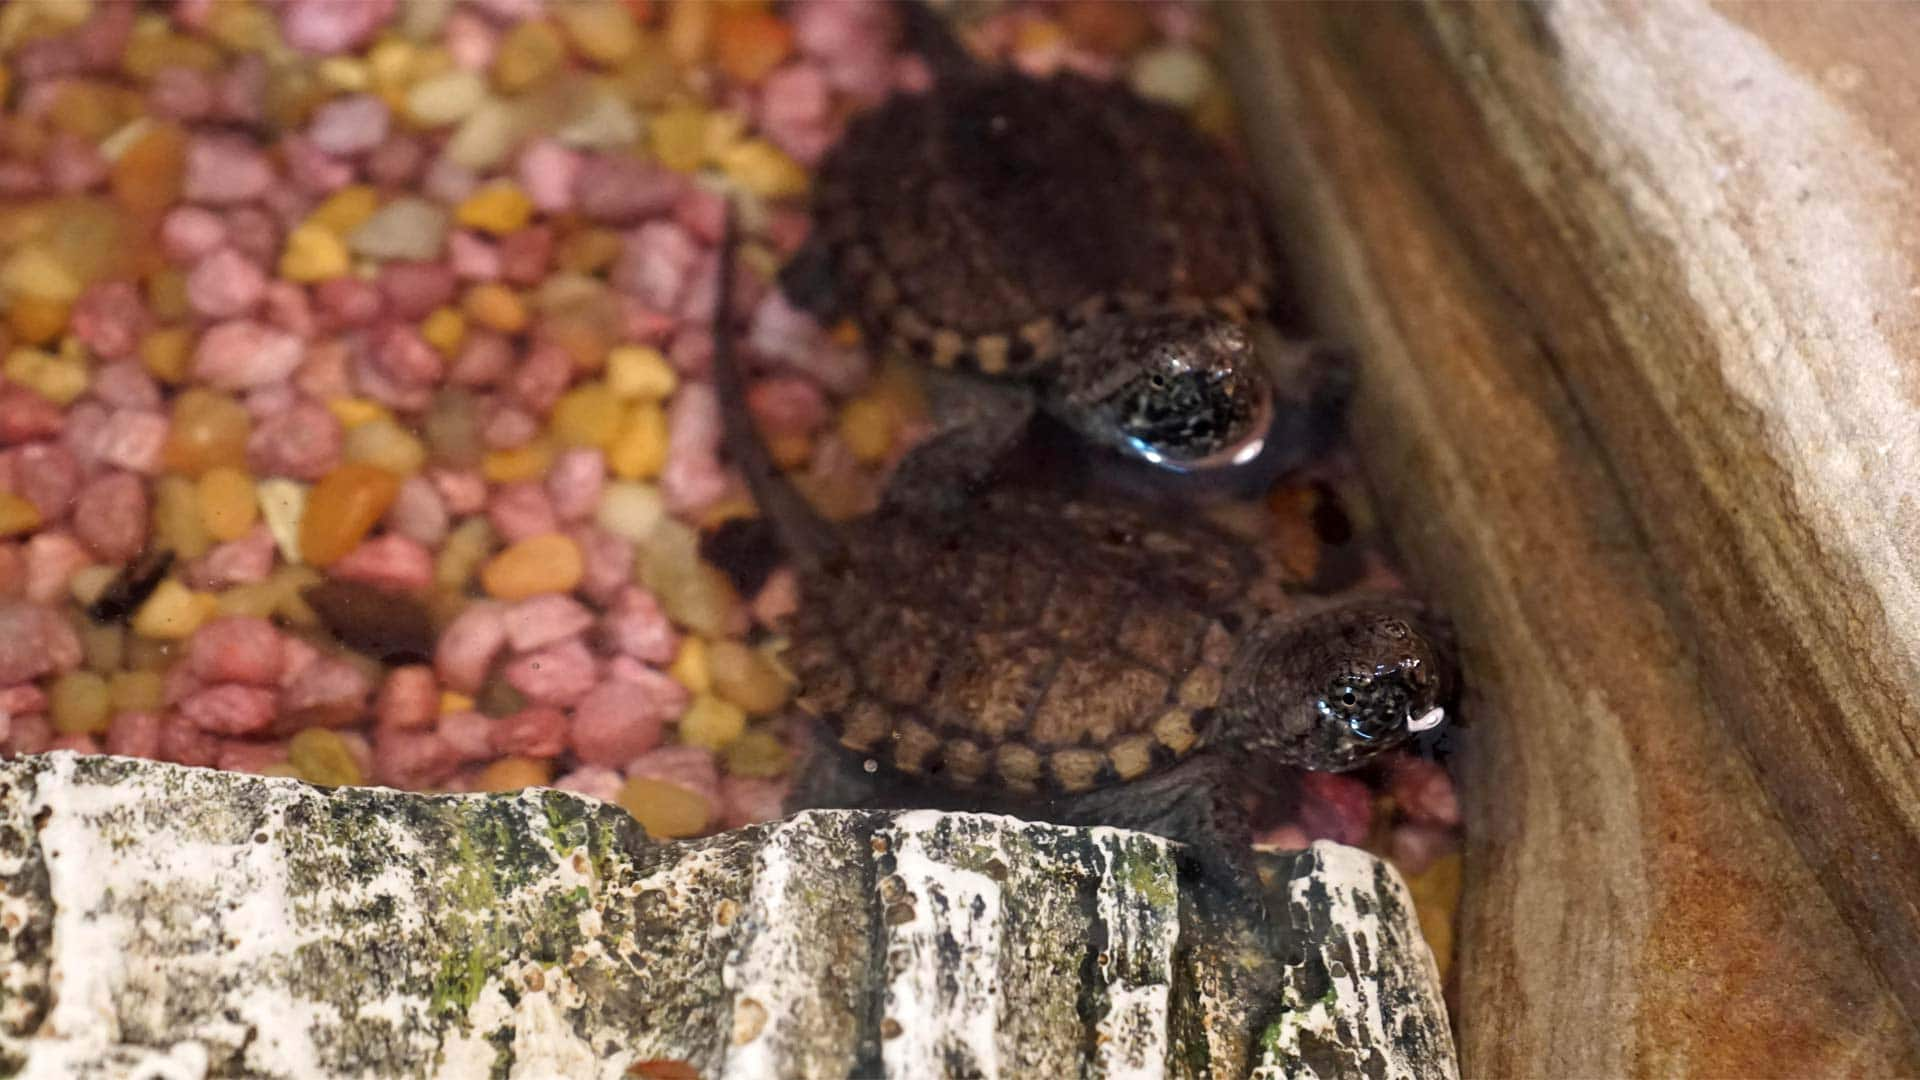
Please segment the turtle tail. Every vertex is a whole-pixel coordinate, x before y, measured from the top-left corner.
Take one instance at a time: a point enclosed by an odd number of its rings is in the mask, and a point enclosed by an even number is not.
[[[737,233],[737,211],[729,202],[719,256],[717,294],[714,303],[712,333],[714,346],[711,367],[722,419],[723,448],[744,479],[754,499],[788,557],[803,574],[817,571],[839,546],[833,527],[820,517],[778,469],[761,440],[747,408],[745,383],[734,350],[733,303]]]
[[[909,49],[921,55],[930,67],[936,84],[948,83],[978,68],[978,63],[959,40],[950,24],[924,0],[897,0],[895,7],[899,13],[903,44]]]

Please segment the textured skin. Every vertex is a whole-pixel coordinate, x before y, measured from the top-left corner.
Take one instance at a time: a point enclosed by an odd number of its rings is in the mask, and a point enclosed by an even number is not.
[[[884,512],[843,529],[844,554],[805,582],[806,600],[788,628],[793,642],[787,658],[804,689],[800,707],[823,720],[846,746],[906,773],[960,788],[982,785],[1018,792],[1081,791],[1147,776],[1194,752],[1224,691],[1240,631],[1261,614],[1248,597],[1259,567],[1233,540],[1203,525],[1171,523],[1118,505],[1059,500],[1039,491],[1000,488],[983,494],[961,515],[935,520],[908,512]]]
[[[899,95],[857,119],[819,171],[814,226],[835,283],[835,301],[860,322],[870,341],[903,356],[995,374],[1041,376],[1077,320],[1099,309],[1186,300],[1195,313],[1211,308],[1241,320],[1259,312],[1271,275],[1253,195],[1220,150],[1171,109],[1144,101],[1124,89],[1065,74],[1039,81],[1013,73],[978,72],[922,95]]]

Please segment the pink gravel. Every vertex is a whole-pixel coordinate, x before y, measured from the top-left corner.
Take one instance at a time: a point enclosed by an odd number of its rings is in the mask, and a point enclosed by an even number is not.
[[[104,464],[152,476],[160,471],[169,429],[169,420],[155,412],[130,409],[117,409],[110,414],[95,443],[95,459]]]
[[[268,620],[252,617],[231,616],[211,620],[195,632],[190,642],[187,660],[196,678],[207,683],[229,682],[268,686],[278,685],[284,669],[285,659],[281,633]]]
[[[202,689],[188,696],[178,704],[181,717],[201,730],[211,734],[227,736],[249,734],[267,730],[274,720],[276,699],[273,691],[258,687],[229,684],[223,684]]]
[[[35,534],[25,545],[24,558],[25,575],[24,594],[28,600],[39,604],[54,605],[68,595],[68,583],[74,573],[95,562],[85,547],[65,532],[49,531]]]
[[[203,731],[185,717],[176,712],[167,714],[162,719],[159,755],[161,759],[183,765],[202,767],[210,767],[216,764],[221,748],[221,741],[216,735]]]
[[[140,337],[151,321],[137,290],[125,281],[94,283],[83,291],[75,303],[71,318],[74,335],[100,358],[116,359],[132,355]]]
[[[432,669],[421,665],[410,665],[392,669],[383,684],[375,706],[378,723],[383,727],[417,730],[433,727],[439,708],[439,688]]]
[[[373,749],[373,779],[382,784],[405,789],[418,789],[436,786],[451,776],[461,763],[452,745],[433,732],[419,732],[388,728],[375,728]]]
[[[559,522],[544,486],[537,481],[519,481],[499,488],[490,501],[487,510],[488,520],[504,541],[510,543],[557,531]]]
[[[545,479],[545,487],[553,513],[562,521],[577,522],[592,515],[600,502],[607,471],[604,454],[596,448],[571,448],[561,453],[550,468]]]
[[[493,719],[472,710],[439,715],[434,731],[462,764],[487,760],[493,757]]]
[[[254,471],[263,476],[284,476],[307,481],[318,480],[339,463],[344,443],[344,430],[332,412],[316,402],[301,400],[285,411],[267,419],[254,430],[247,444],[248,461]]]
[[[284,723],[294,728],[312,726],[339,727],[354,723],[363,713],[371,688],[368,678],[354,665],[337,657],[319,656],[304,666],[281,691],[280,702]]]
[[[579,545],[583,560],[583,576],[579,591],[590,600],[603,606],[610,603],[632,579],[634,564],[634,544],[596,525],[574,527],[568,534]]]
[[[216,324],[201,337],[193,362],[194,375],[220,389],[243,390],[284,381],[299,367],[304,355],[304,348],[300,340],[293,335],[258,322],[236,320]]]
[[[675,657],[679,646],[679,636],[651,593],[636,586],[629,586],[621,591],[613,608],[602,620],[601,633],[607,646],[617,652],[651,664],[667,664]]]
[[[144,711],[129,711],[113,714],[105,740],[105,748],[108,753],[122,756],[152,758],[159,757],[161,750],[162,717],[156,713]]]
[[[213,319],[232,318],[246,314],[259,302],[267,282],[265,275],[257,265],[232,248],[223,248],[201,259],[187,277],[187,295],[189,304],[198,315]]]
[[[195,587],[205,589],[219,589],[264,581],[272,571],[276,548],[270,532],[263,526],[257,526],[243,537],[216,546],[194,564],[190,576]]]
[[[612,680],[594,688],[576,704],[568,740],[576,756],[584,763],[620,767],[660,745],[666,722],[686,707],[687,692],[667,676],[651,673],[658,676],[643,683],[624,678]]]
[[[492,747],[497,753],[542,758],[557,757],[566,747],[567,715],[555,708],[537,706],[522,710],[494,722],[492,729]]]
[[[1348,775],[1315,772],[1300,773],[1302,797],[1298,824],[1310,840],[1327,839],[1344,844],[1357,846],[1365,840],[1372,821],[1372,795],[1364,783]]]
[[[469,605],[443,631],[437,647],[435,668],[440,677],[451,689],[470,694],[478,691],[494,658],[506,643],[505,607],[485,601]]]
[[[396,534],[386,534],[365,541],[329,567],[327,572],[335,578],[367,584],[383,590],[406,593],[424,590],[433,583],[434,555],[416,540]]]
[[[192,201],[206,204],[229,205],[244,203],[257,199],[275,182],[272,164],[254,145],[238,137],[203,135],[194,138],[188,145],[183,193]]]
[[[579,638],[569,640],[518,657],[508,663],[503,673],[507,682],[533,703],[563,707],[573,705],[591,689],[598,677],[598,661]]]
[[[55,610],[33,603],[18,603],[0,603],[0,687],[77,668],[81,662],[81,639]]]
[[[116,563],[131,560],[144,548],[149,531],[147,488],[138,477],[130,472],[106,472],[86,484],[78,496],[73,515],[75,530],[81,540],[102,560]]]
[[[449,528],[450,516],[444,500],[432,481],[423,476],[416,475],[407,478],[402,484],[394,503],[387,514],[387,523],[393,531],[428,547],[434,547],[444,540]]]
[[[81,481],[80,467],[75,455],[64,446],[52,443],[33,443],[13,451],[11,461],[14,477],[11,483],[6,485],[35,506],[47,526],[57,523],[70,509],[76,497]]]
[[[512,650],[518,653],[530,652],[581,634],[593,624],[594,614],[569,596],[550,594],[535,597],[513,604],[505,613],[506,635]]]
[[[390,116],[388,106],[379,98],[366,93],[335,99],[316,109],[308,130],[308,137],[316,147],[329,154],[351,156],[372,150],[385,140],[389,130]]]

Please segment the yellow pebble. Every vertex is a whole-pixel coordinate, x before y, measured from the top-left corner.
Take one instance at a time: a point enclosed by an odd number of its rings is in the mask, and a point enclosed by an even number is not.
[[[569,537],[555,532],[524,539],[494,557],[481,570],[481,583],[490,596],[504,600],[519,600],[543,594],[569,592],[578,585],[583,573],[583,560],[577,544]]]
[[[729,745],[724,754],[724,764],[728,773],[735,776],[766,778],[777,777],[786,772],[790,765],[790,754],[786,746],[771,732],[763,729],[749,730]]]
[[[81,606],[89,605],[96,601],[119,574],[118,568],[108,565],[95,565],[76,570],[68,580],[68,591]]]
[[[304,224],[324,229],[340,236],[345,236],[361,226],[376,213],[380,205],[380,195],[377,189],[369,185],[357,184],[341,188],[330,196],[309,214]]]
[[[99,674],[89,671],[69,671],[53,681],[49,695],[49,709],[54,728],[63,734],[104,733],[108,724],[111,711],[111,696],[107,680]]]
[[[461,225],[499,235],[511,232],[525,226],[530,219],[534,209],[531,199],[514,182],[502,180],[492,182],[482,186],[460,204],[455,215]]]
[[[177,580],[169,578],[162,582],[134,616],[132,626],[135,632],[145,637],[164,640],[185,640],[208,618],[216,612],[219,602],[214,595],[192,591]]]
[[[558,31],[547,21],[537,18],[520,22],[510,31],[500,45],[495,57],[492,72],[495,85],[509,93],[516,93],[547,77],[564,63],[567,48]]]
[[[9,380],[31,389],[56,404],[67,405],[84,393],[89,382],[85,364],[76,358],[51,354],[44,351],[26,348],[16,348],[9,353],[0,369]]]
[[[192,313],[187,294],[185,271],[178,268],[169,267],[149,275],[146,284],[146,295],[149,308],[157,318],[167,321],[178,321],[187,319]]]
[[[615,0],[577,0],[559,7],[556,14],[575,50],[590,60],[605,66],[614,66],[627,59],[639,45],[640,37],[632,10],[626,5]]]
[[[475,703],[472,697],[449,690],[442,692],[439,705],[439,712],[443,714],[472,711]]]
[[[554,450],[550,443],[537,441],[518,448],[488,452],[483,458],[481,468],[486,479],[497,484],[537,478],[545,473],[553,458]]]
[[[193,341],[191,331],[183,327],[168,327],[151,331],[144,336],[139,345],[139,355],[147,371],[162,382],[170,384],[178,383],[186,379]]]
[[[789,684],[781,672],[764,653],[735,640],[716,640],[710,644],[708,651],[709,668],[714,692],[724,699],[755,715],[770,714],[786,703],[790,690]]]
[[[0,269],[0,292],[61,303],[71,303],[79,296],[84,284],[75,271],[53,253],[41,247],[25,246],[16,250]]]
[[[197,484],[189,476],[169,473],[158,477],[154,487],[151,515],[158,544],[184,559],[198,558],[209,550],[213,542],[202,515]]]
[[[42,524],[42,516],[36,506],[24,498],[6,491],[0,491],[0,537],[20,535],[34,531]]]
[[[700,694],[695,696],[679,724],[681,742],[716,751],[723,750],[746,730],[746,712],[737,705],[711,694]]]
[[[644,777],[636,777],[626,781],[617,798],[619,805],[630,813],[646,830],[650,837],[666,839],[690,837],[701,834],[706,828],[712,811],[707,799],[700,793],[671,782]],[[689,6],[700,7],[704,4],[677,5],[676,9]]]
[[[337,233],[318,225],[307,223],[296,228],[288,235],[279,266],[280,275],[290,280],[306,283],[329,280],[345,276],[352,269],[348,248]]]
[[[690,692],[696,694],[705,694],[711,689],[711,681],[707,645],[702,639],[690,636],[682,639],[675,658],[668,669],[668,674]]]
[[[843,408],[839,418],[838,427],[841,437],[856,458],[867,463],[879,462],[891,450],[895,435],[895,415],[884,403],[871,398],[863,397],[849,400]]]
[[[356,93],[366,90],[371,84],[371,73],[366,63],[356,58],[348,56],[332,56],[324,59],[317,65],[316,72],[322,82],[333,89],[349,93]]]
[[[466,316],[483,327],[503,333],[517,333],[525,328],[528,317],[525,305],[519,296],[511,289],[498,283],[488,282],[473,285],[464,296],[463,305]]]
[[[576,446],[608,447],[614,443],[622,429],[623,411],[620,401],[603,383],[586,383],[566,392],[555,405],[550,418],[550,431],[562,444]]]
[[[665,413],[658,402],[644,401],[634,406],[625,425],[607,448],[608,467],[622,480],[652,479],[661,472],[667,460],[668,434]]]
[[[648,346],[631,345],[617,347],[610,352],[607,359],[607,382],[614,395],[623,400],[662,400],[670,396],[678,386],[678,375],[658,348]]]
[[[315,727],[301,731],[290,739],[287,748],[287,762],[301,779],[324,786],[344,786],[362,783],[363,777],[358,763],[339,734],[329,729]]]
[[[201,515],[207,530],[215,540],[225,542],[239,539],[251,530],[259,515],[253,479],[242,471],[229,467],[217,467],[202,474],[196,486]]]
[[[381,420],[391,420],[391,414],[383,405],[367,399],[357,398],[335,398],[327,401],[326,406],[344,427],[350,428]]]
[[[719,151],[716,156],[718,166],[743,189],[762,198],[780,198],[804,194],[808,187],[808,175],[800,165],[771,143],[761,139],[747,139]]]
[[[343,456],[345,461],[373,466],[400,477],[409,476],[419,471],[426,463],[427,451],[423,442],[404,427],[390,419],[380,419],[349,429],[344,441]]]
[[[654,156],[661,164],[676,171],[690,172],[700,168],[706,157],[707,114],[705,110],[693,105],[675,105],[652,117],[647,133]]]
[[[466,333],[466,320],[458,311],[449,307],[442,307],[430,313],[422,323],[420,329],[422,338],[445,356],[452,357],[463,343]]]
[[[552,764],[549,760],[518,756],[509,756],[492,762],[483,768],[474,781],[474,790],[484,792],[507,792],[548,785],[552,779]]]
[[[158,671],[118,671],[109,677],[110,703],[115,710],[125,712],[158,710],[164,704],[164,677]]]

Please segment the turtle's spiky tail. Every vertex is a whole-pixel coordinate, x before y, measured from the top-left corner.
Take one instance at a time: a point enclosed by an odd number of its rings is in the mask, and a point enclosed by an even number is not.
[[[729,203],[720,251],[718,288],[714,306],[712,372],[722,415],[724,449],[746,482],[753,497],[794,566],[805,574],[819,570],[839,546],[833,527],[820,517],[776,467],[758,434],[747,407],[745,382],[735,358],[733,315],[734,270],[737,244],[737,212]]]
[[[931,68],[936,84],[950,82],[980,68],[978,63],[959,40],[950,24],[922,0],[898,0],[894,7],[899,14],[905,47],[921,55]]]

